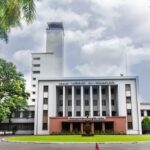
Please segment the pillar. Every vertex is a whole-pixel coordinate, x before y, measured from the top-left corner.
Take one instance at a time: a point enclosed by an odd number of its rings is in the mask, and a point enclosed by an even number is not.
[[[74,86],[72,86],[72,117],[74,117],[74,113],[75,113],[74,108],[75,104],[74,106],[74,96],[75,98],[74,93]]]
[[[90,86],[90,117],[93,117],[93,88],[94,87]]]
[[[82,134],[84,130],[83,129],[83,123],[81,123],[80,126],[81,130],[81,132]]]
[[[109,116],[113,116],[112,115],[111,102],[111,86],[109,84],[108,89],[108,93],[109,105]]]
[[[63,117],[65,117],[65,86],[63,86]]]
[[[102,131],[105,132],[105,122],[102,122]]]
[[[70,123],[70,132],[74,131],[73,130],[73,123]]]
[[[101,91],[102,87],[103,86],[99,86],[99,116],[102,117],[102,89]]]
[[[91,123],[91,130],[93,134],[94,132],[94,123]]]
[[[81,117],[84,117],[84,95],[83,86],[81,86]]]

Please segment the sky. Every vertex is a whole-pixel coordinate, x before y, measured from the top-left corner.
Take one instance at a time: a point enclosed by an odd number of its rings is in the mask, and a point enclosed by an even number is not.
[[[45,30],[48,22],[54,21],[63,22],[65,33],[65,41],[64,45],[65,59],[65,76],[120,76],[120,74],[136,76],[139,76],[140,101],[150,102],[150,94],[149,96],[150,88],[150,0],[77,0],[38,0],[36,3],[36,18],[32,25],[28,25],[22,20],[22,27],[12,29],[9,35],[9,41],[6,45],[5,41],[0,41],[0,58],[2,58],[12,62],[17,66],[18,70],[24,74],[26,81],[27,89],[30,89],[31,73],[31,52],[44,52],[46,47],[46,34]]]

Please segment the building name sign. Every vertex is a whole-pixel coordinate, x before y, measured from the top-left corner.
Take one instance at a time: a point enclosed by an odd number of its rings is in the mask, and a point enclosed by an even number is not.
[[[59,82],[59,85],[111,85],[116,83],[113,81],[72,81],[70,82]]]

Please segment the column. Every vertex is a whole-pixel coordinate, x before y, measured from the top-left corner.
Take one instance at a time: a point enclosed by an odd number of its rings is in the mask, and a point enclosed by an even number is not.
[[[102,89],[101,91],[102,87],[103,86],[99,86],[99,116],[102,117]]]
[[[108,93],[109,105],[109,116],[112,116],[111,103],[111,86],[109,84],[108,89]]]
[[[94,123],[91,123],[91,130],[93,134],[94,132]]]
[[[84,95],[83,86],[81,86],[81,117],[84,117]]]
[[[90,86],[90,117],[93,117],[93,88],[94,87]]]
[[[83,132],[83,123],[80,124],[81,132],[82,134]]]
[[[74,107],[74,97],[75,99],[74,92],[74,86],[72,86],[72,117],[74,117],[74,112],[75,114]]]
[[[73,130],[73,123],[70,123],[70,132],[74,131]]]
[[[65,117],[65,86],[63,86],[63,117]]]
[[[102,122],[102,131],[105,132],[105,122]]]

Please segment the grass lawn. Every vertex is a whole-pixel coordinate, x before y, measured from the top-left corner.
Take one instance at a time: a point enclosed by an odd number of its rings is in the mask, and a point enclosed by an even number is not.
[[[11,141],[21,141],[38,142],[131,142],[146,141],[150,141],[150,136],[146,135],[96,135],[92,137],[83,137],[80,135],[54,135],[50,136],[19,136],[6,138],[6,140]]]

